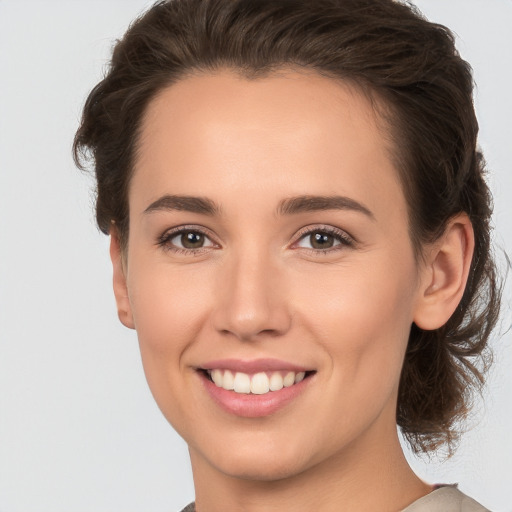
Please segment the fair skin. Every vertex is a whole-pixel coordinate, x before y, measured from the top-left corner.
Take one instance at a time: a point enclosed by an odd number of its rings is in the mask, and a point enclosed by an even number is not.
[[[126,251],[122,252],[116,230],[112,230],[111,254],[114,268],[114,286],[120,319],[126,326],[137,329],[144,368],[151,391],[164,415],[188,443],[194,476],[197,509],[201,512],[233,511],[399,511],[431,490],[408,467],[398,441],[395,416],[399,378],[411,323],[430,330],[443,325],[460,302],[473,248],[472,228],[465,214],[453,218],[440,240],[423,249],[424,257],[418,263],[409,237],[406,202],[390,154],[391,148],[368,100],[353,88],[310,73],[289,70],[250,82],[229,71],[192,75],[165,89],[150,103],[143,121],[140,146],[129,191],[130,229]],[[302,382],[265,394],[241,393],[216,387],[206,370],[219,370],[223,376],[226,369],[249,376],[307,372]]]

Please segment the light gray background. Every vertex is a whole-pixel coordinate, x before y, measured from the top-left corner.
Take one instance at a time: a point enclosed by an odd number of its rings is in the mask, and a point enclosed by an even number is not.
[[[177,510],[194,497],[186,446],[167,424],[151,398],[141,368],[135,334],[118,324],[113,299],[106,238],[98,233],[93,223],[91,181],[74,169],[70,154],[71,142],[86,93],[100,78],[114,39],[121,36],[131,20],[151,3],[143,0],[0,0],[0,465],[0,512],[149,512]],[[512,0],[416,0],[429,18],[447,25],[458,34],[461,54],[472,63],[478,85],[476,104],[481,124],[480,142],[493,173],[490,182],[495,195],[496,244],[512,254],[511,92]],[[512,333],[495,341],[497,362],[490,377],[486,404],[478,403],[471,433],[467,435],[456,456],[445,463],[428,465],[411,457],[414,468],[425,478],[434,482],[459,482],[461,488],[495,511],[512,511],[511,483],[512,477]],[[510,323],[510,287],[506,288],[505,324]]]

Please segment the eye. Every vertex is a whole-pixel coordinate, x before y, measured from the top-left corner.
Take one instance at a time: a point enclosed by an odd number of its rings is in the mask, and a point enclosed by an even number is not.
[[[350,236],[341,230],[331,227],[321,227],[323,228],[309,229],[302,232],[300,238],[296,244],[297,247],[313,250],[319,252],[327,252],[331,250],[337,250],[347,246],[354,246],[354,241]]]
[[[173,237],[169,240],[172,244],[178,247],[188,249],[196,249],[204,247],[210,240],[202,233],[194,231],[187,231],[179,234]]]
[[[202,249],[205,249],[216,246],[208,236],[203,232],[197,229],[183,228],[178,228],[165,232],[159,239],[157,244],[168,250],[172,250],[176,252],[198,252]]]

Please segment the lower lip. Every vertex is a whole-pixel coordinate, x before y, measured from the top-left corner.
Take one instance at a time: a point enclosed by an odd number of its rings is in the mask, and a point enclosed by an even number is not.
[[[198,372],[206,390],[215,403],[221,407],[224,411],[237,416],[249,418],[254,418],[267,416],[275,413],[286,406],[304,392],[313,376],[309,376],[300,382],[289,387],[285,387],[278,391],[271,391],[265,394],[260,395],[254,394],[243,394],[229,391],[217,386],[202,373]]]

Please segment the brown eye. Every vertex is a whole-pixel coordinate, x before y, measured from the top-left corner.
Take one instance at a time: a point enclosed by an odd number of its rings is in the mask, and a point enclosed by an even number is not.
[[[159,245],[169,250],[182,251],[197,251],[201,249],[214,247],[215,245],[207,235],[197,230],[184,229],[165,234],[160,238]]]
[[[318,253],[327,252],[344,248],[353,246],[353,239],[345,232],[336,228],[325,227],[327,228],[315,229],[304,232],[296,245],[298,247],[319,252]]]
[[[310,243],[311,247],[315,249],[328,249],[334,246],[336,241],[335,237],[331,234],[323,232],[314,232],[309,235]]]
[[[185,232],[180,235],[180,240],[182,248],[191,249],[195,249],[203,247],[205,241],[205,237],[202,233],[190,231],[189,232]]]

